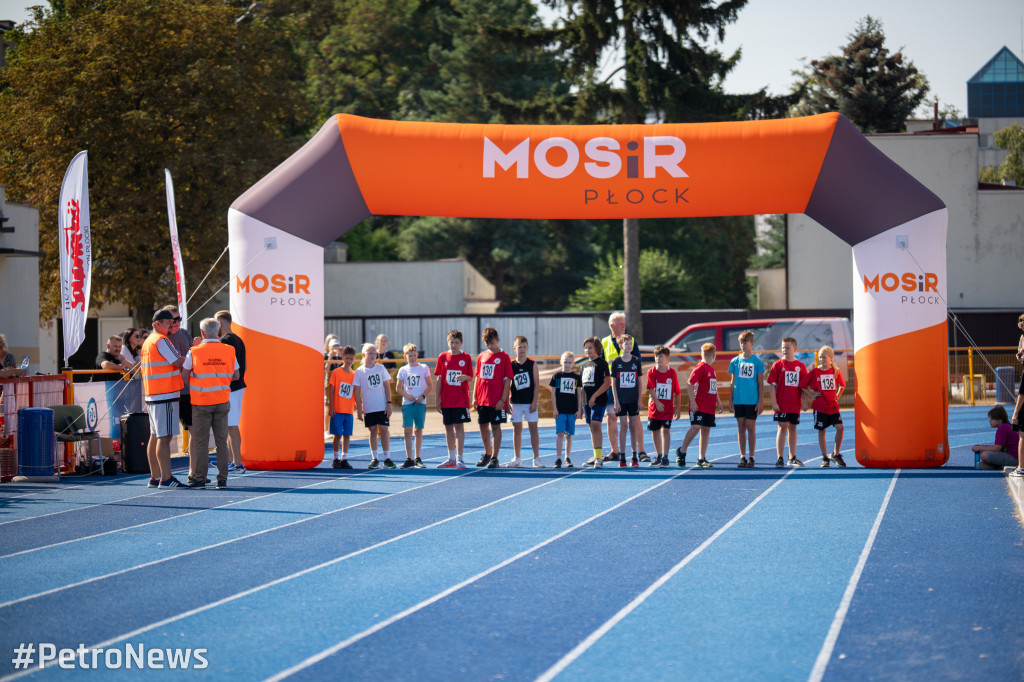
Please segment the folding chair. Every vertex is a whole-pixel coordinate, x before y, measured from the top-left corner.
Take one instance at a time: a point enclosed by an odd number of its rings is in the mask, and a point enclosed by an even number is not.
[[[106,475],[112,475],[116,473],[116,462],[103,456],[101,447],[99,455],[93,456],[92,443],[100,444],[100,434],[95,431],[86,431],[86,422],[84,409],[78,405],[59,405],[52,408],[54,415],[54,430],[57,441],[61,443],[76,443],[84,441],[89,441],[89,455],[85,464],[75,467],[79,474],[95,473],[100,470]]]

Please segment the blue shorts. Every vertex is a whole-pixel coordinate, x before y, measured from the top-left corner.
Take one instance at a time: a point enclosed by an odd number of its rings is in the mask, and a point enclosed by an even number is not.
[[[425,403],[402,404],[403,428],[408,428],[423,429],[425,425],[425,420],[427,408]]]
[[[584,415],[586,423],[599,422],[603,421],[607,404],[600,404],[593,407],[584,404]]]
[[[350,413],[335,413],[332,417],[330,423],[330,434],[336,436],[351,436],[353,433],[353,415]]]
[[[571,436],[575,435],[575,413],[559,414],[556,419],[556,434],[565,434]]]

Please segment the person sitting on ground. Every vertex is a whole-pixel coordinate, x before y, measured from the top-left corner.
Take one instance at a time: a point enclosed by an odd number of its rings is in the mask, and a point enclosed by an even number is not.
[[[972,446],[972,451],[979,455],[977,464],[979,469],[1000,470],[1005,466],[1018,466],[1019,435],[1010,427],[1008,414],[1002,405],[997,405],[988,411],[989,426],[996,429],[994,444],[980,444]]]

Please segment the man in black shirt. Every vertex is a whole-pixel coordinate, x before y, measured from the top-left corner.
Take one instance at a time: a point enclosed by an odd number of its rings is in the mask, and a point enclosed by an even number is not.
[[[106,350],[98,354],[95,362],[97,369],[112,370],[123,370],[124,358],[122,354],[123,341],[120,336],[115,335],[108,338],[106,344]]]
[[[229,472],[241,473],[245,471],[241,458],[241,436],[239,426],[243,399],[246,386],[244,379],[246,364],[245,345],[241,338],[231,331],[232,318],[230,312],[226,310],[220,310],[214,316],[220,324],[220,341],[235,348],[235,354],[239,367],[239,378],[231,382],[229,398],[230,408],[228,419],[228,442],[232,460],[229,466]]]

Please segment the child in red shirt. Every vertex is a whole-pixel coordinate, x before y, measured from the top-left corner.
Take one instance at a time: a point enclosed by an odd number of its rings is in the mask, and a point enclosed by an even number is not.
[[[647,371],[647,387],[649,392],[648,429],[652,431],[652,439],[655,445],[656,457],[650,467],[669,467],[667,454],[670,446],[670,431],[673,419],[679,412],[679,398],[681,392],[676,371],[668,365],[670,354],[668,347],[658,346],[654,349],[656,365]]]
[[[713,465],[705,459],[710,435],[710,429],[716,425],[714,409],[723,412],[723,406],[717,391],[717,379],[713,364],[716,357],[716,347],[710,343],[705,343],[701,348],[702,360],[693,370],[688,379],[687,388],[690,410],[690,427],[681,446],[677,451],[677,463],[681,468],[685,467],[686,449],[698,433],[700,434],[697,467],[710,469]]]
[[[818,366],[809,372],[805,380],[804,394],[813,401],[811,406],[814,411],[814,427],[818,432],[818,438],[822,459],[821,467],[828,468],[832,460],[840,467],[847,466],[840,453],[844,430],[843,424],[839,411],[838,400],[846,385],[841,373],[834,366],[834,350],[826,344],[818,351]],[[826,451],[826,441],[825,432],[830,425],[836,427],[835,443],[831,458]]]
[[[476,465],[496,469],[499,465],[499,455],[502,439],[501,424],[507,423],[506,411],[513,373],[510,358],[499,346],[500,339],[496,329],[490,327],[483,329],[482,340],[487,349],[478,356],[475,374],[475,384],[473,394],[473,407],[477,412],[484,453]]]
[[[795,338],[787,337],[782,340],[781,348],[784,358],[776,361],[770,369],[767,382],[773,411],[773,419],[778,425],[776,444],[778,458],[775,467],[785,466],[783,458],[787,436],[789,440],[789,462],[791,466],[802,467],[803,463],[796,457],[796,426],[798,425],[802,406],[802,387],[806,385],[807,370],[803,363],[795,359],[797,344]]]
[[[469,382],[472,377],[473,362],[470,355],[461,351],[463,336],[460,330],[451,330],[447,336],[449,351],[443,352],[438,358],[434,373],[439,379],[435,384],[437,410],[443,416],[449,457],[447,461],[439,465],[438,468],[464,468],[464,423],[469,422]]]

